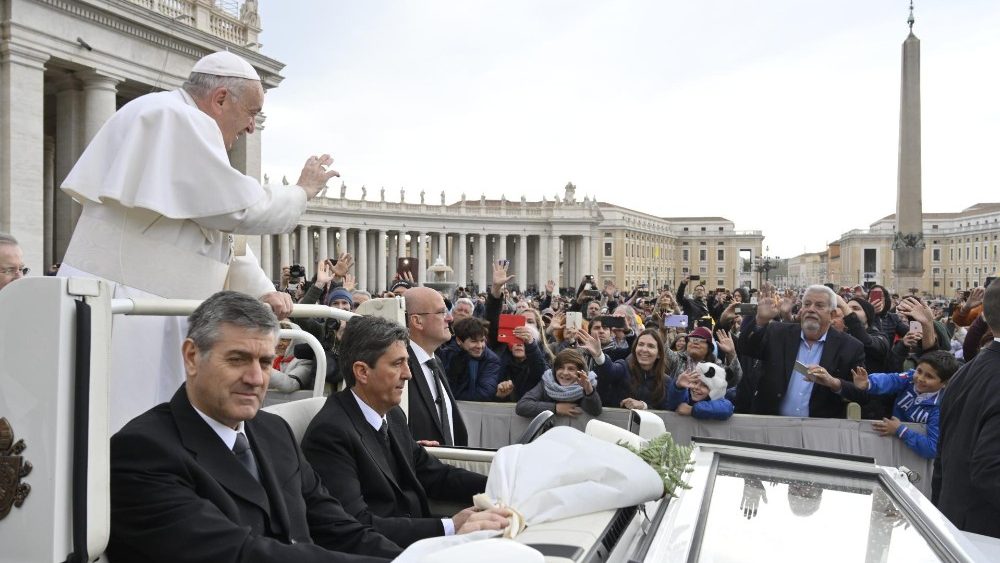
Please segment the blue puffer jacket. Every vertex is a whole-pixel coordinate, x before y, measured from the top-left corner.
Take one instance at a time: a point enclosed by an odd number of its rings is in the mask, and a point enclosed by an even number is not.
[[[874,395],[896,394],[896,400],[893,412],[894,416],[904,422],[922,423],[926,425],[926,435],[922,435],[901,425],[897,430],[896,435],[921,457],[932,459],[936,456],[936,452],[939,429],[940,402],[942,395],[942,391],[921,394],[916,391],[913,379],[914,370],[901,373],[878,373],[869,375],[870,386],[867,393]]]
[[[729,399],[723,398],[712,400],[706,399],[692,403],[688,389],[678,387],[671,382],[668,386],[666,410],[675,411],[680,404],[686,402],[692,406],[691,416],[698,419],[727,420],[734,414],[734,405]]]

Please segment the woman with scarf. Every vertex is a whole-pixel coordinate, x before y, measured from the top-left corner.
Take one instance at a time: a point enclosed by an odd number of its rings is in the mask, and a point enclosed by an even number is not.
[[[514,411],[519,415],[531,419],[544,410],[550,410],[559,415],[575,417],[585,412],[592,416],[599,416],[602,409],[601,400],[596,391],[597,376],[592,372],[587,371],[584,356],[575,349],[565,349],[556,356],[552,369],[546,370],[541,381],[518,401]]]

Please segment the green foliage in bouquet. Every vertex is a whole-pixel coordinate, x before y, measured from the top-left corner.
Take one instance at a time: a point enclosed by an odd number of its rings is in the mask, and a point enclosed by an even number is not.
[[[671,434],[667,432],[653,439],[643,448],[637,449],[622,441],[618,441],[619,445],[636,454],[656,471],[663,481],[665,496],[675,497],[674,492],[678,486],[683,489],[691,488],[683,481],[683,473],[693,471],[691,458],[692,446],[680,446],[675,443]]]

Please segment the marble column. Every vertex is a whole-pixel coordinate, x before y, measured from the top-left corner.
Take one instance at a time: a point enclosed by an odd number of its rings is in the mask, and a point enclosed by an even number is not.
[[[53,222],[53,206],[55,186],[54,181],[55,169],[55,139],[51,136],[46,136],[44,140],[43,167],[43,224],[44,228],[43,237],[43,264],[45,268],[54,263],[53,240],[54,229]]]
[[[487,236],[484,232],[477,235],[478,239],[478,245],[476,255],[476,259],[475,282],[478,286],[480,292],[489,291],[489,282],[487,278]]]
[[[387,278],[386,276],[387,272],[386,256],[387,252],[387,235],[385,230],[377,230],[377,237],[376,273],[376,283],[377,287],[375,289],[376,293],[386,290]]]
[[[329,229],[326,227],[319,227],[319,247],[317,260],[322,259],[330,258],[329,248],[328,244],[329,238]]]
[[[522,293],[529,284],[528,275],[527,246],[528,236],[523,234],[518,236],[517,241],[517,263],[515,272],[517,276],[516,282]]]
[[[359,229],[357,233],[358,253],[355,263],[357,287],[363,290],[368,290],[368,271],[372,262],[368,253],[367,238],[368,240],[368,233],[367,229]]]
[[[276,277],[273,270],[273,245],[274,235],[264,235],[260,237],[261,251],[259,258],[264,272],[270,279],[274,280]]]
[[[18,238],[24,256],[25,265],[37,271],[43,271],[44,247],[43,175],[44,133],[44,65],[50,56],[5,38],[0,56],[0,121],[4,144],[0,144],[0,231],[7,232]],[[4,26],[5,37],[11,32],[9,24]]]
[[[389,242],[388,263],[383,262],[383,270],[385,271],[386,279],[385,277],[386,282],[392,279],[396,270],[396,266],[399,256],[400,258],[398,240],[402,233],[397,232],[394,240],[390,234]],[[389,289],[384,283],[380,289],[381,290]]]
[[[580,263],[583,270],[581,277],[586,274],[590,274],[594,275],[596,280],[600,277],[598,273],[593,271],[591,256],[592,256],[592,237],[589,235],[582,235],[581,240]]]
[[[81,105],[82,95],[78,79],[71,73],[66,73],[61,80],[56,82],[55,106],[55,191],[53,195],[53,243],[54,261],[61,261],[69,244],[73,229],[74,206],[80,206],[59,188],[82,152],[82,145]]]
[[[456,275],[457,286],[464,287],[468,286],[468,270],[469,260],[467,246],[468,233],[460,232],[457,236],[457,250],[456,259],[452,266],[455,271]]]
[[[427,241],[428,235],[424,232],[420,232],[418,235],[418,249],[416,254],[418,271],[417,269],[417,282],[422,285],[426,283],[427,279],[426,271],[427,269]]]
[[[279,242],[279,263],[278,265],[279,269],[291,265],[292,258],[291,243],[291,233],[283,233],[278,236]],[[279,272],[279,278],[280,276],[280,270]]]
[[[560,275],[560,237],[555,234],[551,234],[549,241],[549,279],[554,280],[557,289],[563,287]]]
[[[549,271],[547,268],[547,255],[548,251],[546,247],[546,241],[547,239],[545,235],[538,235],[535,250],[535,274],[538,287],[540,292],[544,287],[549,278]]]
[[[397,246],[398,244],[398,251],[397,258],[404,258],[408,256],[408,249],[406,239],[406,231],[400,231],[398,235]],[[394,263],[391,267],[395,267]]]
[[[347,244],[347,228],[343,227],[339,229],[339,237],[338,250],[337,252],[338,256],[343,253],[349,252],[349,248]]]
[[[507,235],[498,235],[495,254],[495,258],[497,261],[508,258],[507,253]]]
[[[444,253],[441,248],[442,233],[438,232],[430,233],[431,239],[431,251],[429,259],[430,260],[430,264],[434,264],[438,256],[446,254]]]
[[[310,235],[308,226],[300,225],[298,231],[298,249],[299,263],[305,270],[306,274],[306,278],[311,278],[313,267],[311,256],[311,247],[312,241]]]

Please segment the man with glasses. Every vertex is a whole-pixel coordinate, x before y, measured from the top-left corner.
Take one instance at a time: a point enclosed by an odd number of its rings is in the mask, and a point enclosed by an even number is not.
[[[414,438],[425,445],[468,445],[467,431],[442,366],[435,353],[439,347],[451,339],[449,324],[452,318],[439,291],[426,287],[415,287],[405,292],[406,314],[410,340],[408,344],[409,366],[413,378],[408,386],[408,424]]]
[[[329,155],[309,157],[295,186],[265,186],[231,166],[227,153],[242,135],[254,133],[265,95],[258,72],[245,60],[230,52],[215,52],[199,60],[181,89],[144,95],[126,104],[102,126],[60,187],[83,207],[60,270],[61,276],[96,277],[110,281],[114,298],[204,299],[225,287],[262,300],[282,319],[291,312],[291,296],[276,290],[241,236],[290,232],[295,227],[309,199],[314,198],[336,172],[325,168],[333,163]],[[181,335],[186,333],[182,317],[116,317],[113,329],[111,369],[111,427],[113,431],[144,409],[170,398],[184,375],[179,352]]]
[[[18,242],[13,236],[5,233],[0,233],[0,291],[8,284],[27,275],[31,270],[24,266],[23,258],[23,254]]]

